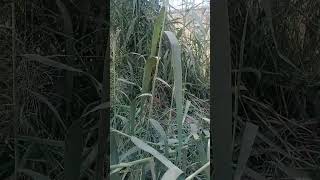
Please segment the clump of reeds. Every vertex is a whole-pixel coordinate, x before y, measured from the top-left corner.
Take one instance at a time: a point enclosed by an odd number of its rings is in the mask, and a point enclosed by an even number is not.
[[[120,178],[126,176],[133,178],[161,179],[190,179],[198,177],[210,179],[209,171],[208,142],[210,137],[208,119],[209,104],[208,99],[209,95],[208,74],[209,57],[207,53],[209,48],[208,35],[208,24],[203,27],[202,32],[196,32],[196,24],[203,23],[196,19],[192,19],[192,23],[188,23],[189,19],[184,19],[183,16],[191,17],[195,14],[187,14],[183,12],[177,17],[172,17],[172,8],[165,2],[162,7],[155,2],[143,1],[117,1],[116,9],[112,10],[113,23],[112,28],[113,45],[112,49],[113,65],[113,88],[118,90],[113,92],[113,108],[112,129],[115,145],[111,147],[112,170],[111,175],[115,178]],[[196,6],[188,5],[187,8],[196,11]]]

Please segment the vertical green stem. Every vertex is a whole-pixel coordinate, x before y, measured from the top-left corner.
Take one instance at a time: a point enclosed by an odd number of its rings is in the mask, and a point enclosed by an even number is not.
[[[131,104],[130,109],[130,135],[134,136],[135,119],[136,107],[136,99],[134,99]]]

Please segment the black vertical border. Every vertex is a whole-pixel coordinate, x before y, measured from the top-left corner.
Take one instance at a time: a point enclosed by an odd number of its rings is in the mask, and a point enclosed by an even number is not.
[[[109,166],[110,168],[109,158],[110,140],[109,142],[110,126],[110,107],[107,107],[107,109],[102,109],[100,113],[99,132],[99,139],[97,165],[96,170],[100,173],[96,173],[97,177],[96,178],[97,180],[110,179],[109,174]],[[102,0],[101,4],[104,6],[106,14],[104,15],[105,19],[103,19],[106,23],[106,25],[104,33],[105,41],[99,41],[104,43],[104,49],[106,49],[104,56],[104,69],[103,73],[102,94],[102,100],[101,98],[102,103],[110,103],[110,64],[111,60],[110,55],[110,0]],[[108,158],[105,157],[108,156]]]
[[[210,124],[211,136],[212,157],[211,160],[211,177],[216,180],[232,180],[232,149],[231,145],[232,139],[232,101],[231,78],[231,54],[229,25],[228,6],[228,0],[210,0],[210,57],[211,61],[210,66],[210,118],[212,123]]]
[[[110,84],[110,68],[111,69],[110,65],[111,63],[110,46],[110,17],[111,19],[110,12],[110,0],[104,0],[107,2],[106,5],[106,20],[107,24],[106,31],[106,53],[105,58],[107,63],[106,67],[107,69],[106,73],[107,81],[105,82],[109,82],[109,83],[106,83],[106,86],[108,98],[107,100],[111,106]],[[110,179],[109,175],[110,169],[110,162],[109,158],[110,152],[110,125],[111,119],[110,114],[111,112],[109,107],[107,114],[107,118],[106,119],[108,120],[107,125],[107,153],[108,157],[106,163],[107,161],[107,170],[106,175],[107,173],[107,179]]]

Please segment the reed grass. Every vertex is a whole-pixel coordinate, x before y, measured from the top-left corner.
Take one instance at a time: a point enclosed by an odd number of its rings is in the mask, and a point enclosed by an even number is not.
[[[171,1],[145,0],[112,0],[110,5],[104,1],[92,1],[88,0],[66,1],[14,0],[14,8],[11,1],[0,1],[0,61],[0,179],[98,179],[110,175],[110,179],[208,179],[209,163],[214,173],[226,179],[233,175],[235,179],[319,179],[319,146],[318,139],[319,109],[319,15],[320,1],[276,1],[264,0],[258,1],[228,0],[228,19],[224,14],[223,23],[229,22],[231,26],[212,25],[214,37],[210,37],[209,20],[203,21],[203,17],[210,17],[190,0],[182,0],[181,11],[170,5]],[[215,53],[231,55],[231,62],[224,57],[211,61],[217,69],[210,72],[210,48]],[[209,91],[215,92],[213,112],[209,112]],[[217,31],[223,27],[223,33],[230,33],[230,39],[217,36]],[[108,95],[109,70],[111,74],[111,101]],[[111,18],[105,18],[106,7],[111,7]],[[214,73],[215,84],[209,84],[209,73]],[[210,157],[209,148],[222,151]],[[105,149],[108,142],[107,136],[109,129],[111,149]],[[225,52],[226,42],[230,42],[231,52]],[[103,61],[102,57],[109,54],[112,61]],[[210,125],[215,128],[214,135],[209,132]],[[105,26],[111,23],[110,36]],[[231,78],[222,75],[225,69]],[[216,18],[219,11],[211,10]],[[214,44],[223,50],[212,49]],[[214,63],[222,64],[227,65],[220,68]],[[103,47],[110,41],[111,48]],[[105,155],[110,154],[110,165]],[[229,99],[234,94],[234,104]],[[224,88],[228,88],[225,94],[221,92]],[[230,110],[230,105],[234,105],[234,111]],[[228,102],[226,109],[222,102]],[[111,62],[111,69],[106,68]],[[231,125],[231,114],[234,119]],[[113,168],[110,173],[108,166]]]
[[[209,118],[209,79],[207,75],[209,58],[208,53],[208,38],[204,34],[208,33],[208,25],[201,26],[201,31],[187,32],[189,28],[194,28],[200,22],[187,22],[191,19],[179,18],[186,26],[179,30],[179,23],[172,16],[172,8],[169,1],[123,0],[111,1],[110,36],[103,26],[110,21],[104,17],[105,10],[95,1],[82,0],[69,3],[63,0],[51,1],[47,3],[35,0],[29,1],[16,0],[13,12],[17,19],[16,32],[7,24],[2,25],[2,15],[0,22],[1,44],[6,41],[16,45],[12,51],[5,45],[0,47],[2,51],[0,69],[14,65],[13,75],[8,79],[0,78],[0,112],[1,142],[4,138],[6,143],[0,145],[0,179],[10,179],[16,175],[16,179],[104,179],[107,175],[112,179],[147,179],[158,180],[184,179],[192,174],[195,179],[208,179],[205,171],[196,171],[209,161],[206,155],[209,136],[202,136],[202,130],[208,131],[209,127],[207,123],[203,123],[201,118]],[[110,47],[103,47],[104,41],[110,41]],[[107,84],[110,80],[111,84],[110,98]],[[17,108],[13,111],[7,109],[13,104]],[[101,58],[109,54],[111,61]],[[18,131],[11,136],[11,127]],[[13,92],[17,96],[12,99],[9,92]],[[200,16],[191,21],[202,21]],[[188,8],[196,8],[196,5],[188,5]],[[110,141],[110,149],[105,148]],[[15,121],[11,121],[13,112]],[[110,129],[110,138],[106,137]],[[201,163],[198,157],[202,154]],[[10,18],[8,13],[4,18]],[[11,162],[14,157],[16,162]],[[11,53],[15,56],[10,58]]]
[[[207,89],[208,78],[192,69],[195,68],[208,68],[203,62],[207,57],[195,51],[207,51],[206,42],[197,41],[204,46],[194,48],[198,34],[191,33],[192,37],[188,37],[186,29],[178,34],[181,39],[177,39],[177,25],[172,17],[169,2],[165,1],[162,6],[156,2],[151,2],[138,0],[130,2],[121,1],[117,3],[116,8],[111,12],[114,19],[111,28],[115,34],[112,49],[114,59],[113,74],[114,78],[112,82],[115,90],[112,96],[114,118],[112,122],[112,131],[117,134],[117,147],[121,161],[114,167],[121,168],[113,173],[125,177],[124,171],[139,171],[143,172],[140,178],[155,179],[182,179],[198,170],[209,161],[206,156],[207,150],[208,136],[200,141],[189,137],[190,133],[201,135],[200,126],[207,129],[209,124],[201,125],[195,113],[201,114],[202,117],[208,117],[208,108],[203,106],[209,103],[202,99],[208,99],[208,94],[195,89],[193,84],[198,85]],[[121,163],[139,162],[151,157],[155,157],[154,166],[155,174],[149,169],[140,166],[120,167]],[[210,178],[206,172],[199,171],[192,177],[206,179]],[[198,123],[197,129],[193,130],[189,123]],[[203,152],[205,157],[199,164],[199,156]],[[195,75],[202,82],[207,82],[202,84],[194,80]],[[199,61],[198,67],[191,67],[192,62],[195,65]],[[194,94],[192,99],[186,92]],[[133,20],[127,23],[127,18]],[[193,80],[190,86],[186,85]],[[131,178],[136,177],[130,173]],[[200,17],[195,20],[200,22]],[[121,14],[125,10],[125,15]]]

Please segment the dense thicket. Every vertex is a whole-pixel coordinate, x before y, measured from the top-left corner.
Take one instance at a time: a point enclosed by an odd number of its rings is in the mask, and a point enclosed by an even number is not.
[[[319,9],[320,5],[319,1],[296,1],[284,0],[273,1],[229,1],[230,26],[232,47],[233,79],[233,84],[240,88],[240,93],[236,94],[238,111],[234,118],[238,123],[236,137],[240,136],[244,129],[243,122],[251,122],[258,126],[259,130],[247,165],[267,178],[280,179],[288,177],[295,178],[296,174],[303,174],[299,171],[304,168],[306,173],[311,172],[312,176],[318,172],[319,163],[319,148],[318,144],[319,134],[319,79]],[[240,144],[240,140],[234,148],[236,155]],[[237,77],[242,74],[240,79]]]
[[[0,168],[0,179],[5,179],[14,176],[15,169],[17,173],[17,179],[34,178],[67,179],[82,177],[94,177],[97,152],[98,127],[99,113],[92,113],[84,117],[80,117],[100,103],[100,98],[102,79],[106,37],[105,1],[89,1],[85,0],[69,1],[34,0],[30,1],[14,1],[14,10],[11,2],[2,2],[1,9],[0,31],[1,41],[0,45],[1,53],[1,106],[0,125],[1,129]],[[13,51],[11,47],[15,47],[16,51]]]
[[[71,1],[34,0],[28,1],[17,0],[15,5],[13,18],[11,2],[0,1],[0,163],[0,179],[12,177],[16,169],[20,179],[36,178],[67,179],[71,177],[90,180],[97,174],[96,167],[98,144],[98,121],[105,118],[97,112],[106,109],[107,104],[101,102],[105,51],[106,27],[104,1],[77,0]],[[110,55],[112,60],[110,85],[112,101],[110,151],[112,178],[117,179],[123,177],[134,179],[160,179],[167,172],[184,172],[182,176],[203,179],[208,178],[208,142],[210,138],[209,124],[215,120],[209,117],[209,88],[220,88],[209,86],[209,27],[197,18],[197,5],[184,5],[186,11],[177,11],[178,16],[173,14],[166,3],[165,20],[161,19],[161,2],[142,0],[111,0]],[[236,173],[241,173],[241,166],[245,166],[243,175],[249,178],[282,179],[308,175],[316,179],[319,172],[320,157],[319,134],[320,108],[319,45],[320,1],[275,0],[247,1],[229,0],[229,9],[232,67],[234,137],[233,160]],[[150,79],[146,83],[148,72],[146,64],[151,59],[150,64],[158,61],[156,71],[150,71]],[[152,45],[152,39],[158,30],[167,32]],[[241,159],[241,154],[250,154],[249,159]],[[152,47],[156,50],[155,58],[150,56]],[[15,29],[10,28],[15,20]],[[157,18],[160,23],[156,25]]]

